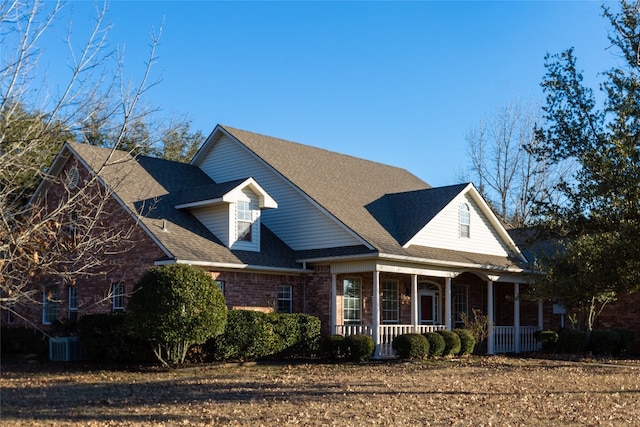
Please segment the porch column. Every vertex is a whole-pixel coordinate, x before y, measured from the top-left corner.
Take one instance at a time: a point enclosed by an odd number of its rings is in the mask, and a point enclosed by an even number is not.
[[[514,326],[515,352],[520,354],[521,348],[521,332],[520,305],[520,296],[519,283],[514,283]]]
[[[414,332],[417,332],[419,323],[418,314],[418,277],[416,273],[411,276],[411,322],[413,326]]]
[[[487,304],[488,326],[487,349],[487,354],[494,354],[495,350],[494,341],[494,313],[493,280],[487,280]]]
[[[539,330],[543,330],[544,327],[543,322],[543,302],[542,300],[538,300],[538,326]]]
[[[373,297],[372,301],[373,305],[373,317],[372,321],[373,333],[373,338],[375,346],[374,358],[380,358],[380,292],[379,275],[379,271],[375,270],[373,276]]]
[[[448,331],[452,329],[452,293],[451,278],[446,276],[445,281],[445,314],[444,312],[445,327]]]
[[[331,281],[331,334],[337,334],[337,274],[332,272]]]

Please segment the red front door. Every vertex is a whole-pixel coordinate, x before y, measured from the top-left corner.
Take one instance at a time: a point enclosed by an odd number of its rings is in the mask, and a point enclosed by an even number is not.
[[[427,294],[421,294],[420,297],[420,324],[426,325],[430,325],[435,323],[434,314],[434,296]]]

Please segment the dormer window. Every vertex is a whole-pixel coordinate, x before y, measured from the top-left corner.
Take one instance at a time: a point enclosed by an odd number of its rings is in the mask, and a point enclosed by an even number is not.
[[[252,240],[253,211],[250,201],[237,201],[237,234],[238,232],[237,240],[251,242]]]
[[[462,203],[460,206],[459,218],[460,238],[470,238],[470,209],[468,203]]]

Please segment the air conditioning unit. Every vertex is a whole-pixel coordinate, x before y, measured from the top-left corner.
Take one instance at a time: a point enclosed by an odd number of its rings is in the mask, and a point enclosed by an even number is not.
[[[75,336],[70,337],[51,337],[49,340],[49,359],[52,361],[75,361],[82,360],[82,355],[79,337]]]

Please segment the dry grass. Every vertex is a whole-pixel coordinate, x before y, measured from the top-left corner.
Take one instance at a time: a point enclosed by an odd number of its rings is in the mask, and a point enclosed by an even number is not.
[[[250,367],[199,368],[165,371],[146,369],[133,372],[119,370],[73,369],[64,365],[46,370],[30,367],[5,365],[0,378],[2,426],[83,425],[110,425],[127,426],[150,425],[243,425],[287,426],[298,425],[321,426],[369,425],[534,426],[624,426],[640,424],[640,365],[622,365],[495,357],[423,363],[384,362],[359,365],[304,364],[286,365],[261,365]]]

